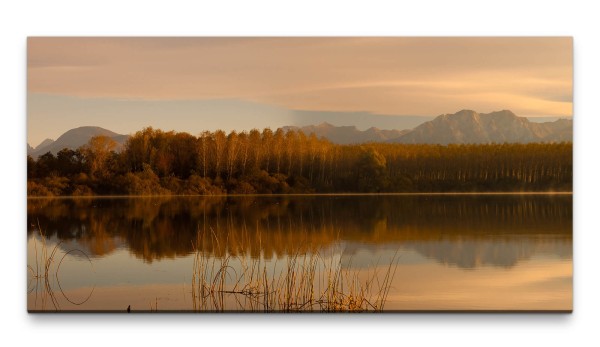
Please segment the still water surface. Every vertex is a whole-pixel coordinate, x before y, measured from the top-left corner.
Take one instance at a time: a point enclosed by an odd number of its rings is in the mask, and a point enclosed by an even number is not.
[[[196,308],[192,290],[195,249],[207,260],[228,260],[230,282],[247,263],[260,262],[270,275],[282,270],[292,257],[316,255],[325,263],[338,264],[347,272],[356,273],[361,281],[382,275],[391,264],[397,264],[384,309],[391,310],[572,310],[572,195],[439,195],[387,196],[288,196],[128,198],[28,199],[28,307],[30,311],[78,310],[125,311],[129,305],[133,311],[188,311]],[[56,248],[48,277],[43,279],[43,244],[39,228],[45,235],[48,256]],[[228,297],[220,308],[227,310],[257,309],[246,301]]]

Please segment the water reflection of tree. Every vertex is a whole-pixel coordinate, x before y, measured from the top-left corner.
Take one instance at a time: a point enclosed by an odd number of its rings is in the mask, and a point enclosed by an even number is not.
[[[131,253],[147,262],[187,255],[193,252],[193,241],[205,252],[219,256],[227,254],[271,258],[299,252],[309,252],[325,248],[339,240],[371,244],[383,244],[393,242],[420,244],[420,252],[442,260],[474,242],[496,241],[500,244],[522,238],[527,240],[515,255],[515,260],[528,253],[527,247],[543,242],[539,235],[549,235],[558,240],[571,240],[572,200],[570,196],[541,197],[529,196],[465,196],[458,197],[438,196],[288,197],[244,197],[100,199],[44,199],[28,201],[28,233],[33,230],[38,221],[50,236],[79,243],[95,257],[108,254],[121,244],[126,244]],[[510,264],[511,260],[499,259],[509,251],[487,246],[483,252],[462,252],[460,262],[466,264],[478,264],[477,257],[493,262]],[[436,247],[447,243],[456,248]]]

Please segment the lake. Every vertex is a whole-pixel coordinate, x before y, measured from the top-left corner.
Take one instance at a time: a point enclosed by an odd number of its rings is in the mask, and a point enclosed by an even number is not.
[[[208,311],[321,310],[347,304],[386,311],[449,311],[483,310],[572,311],[572,194],[527,195],[469,194],[465,195],[367,195],[92,198],[28,199],[27,216],[28,311],[127,311]],[[50,259],[48,270],[45,275],[44,259]],[[333,287],[341,293],[333,298]]]

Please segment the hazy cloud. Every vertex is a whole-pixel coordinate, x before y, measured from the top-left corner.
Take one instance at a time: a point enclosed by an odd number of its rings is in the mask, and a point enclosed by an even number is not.
[[[572,111],[572,40],[568,38],[30,38],[28,48],[28,92],[56,94],[84,97],[160,99],[240,99],[292,109],[338,111],[365,111],[382,114],[436,115],[468,107],[483,112],[509,108],[520,115],[570,116]]]
[[[485,113],[508,108],[520,116],[572,116],[572,40],[568,38],[273,38],[61,38],[39,37],[28,39],[28,140],[35,144],[47,137],[58,136],[68,129],[84,125],[102,126],[120,133],[128,133],[149,125],[193,133],[216,128],[242,130],[251,127],[299,125],[329,121],[337,125],[375,126],[384,128],[413,126],[418,118],[384,119],[386,115],[434,116],[469,108]]]

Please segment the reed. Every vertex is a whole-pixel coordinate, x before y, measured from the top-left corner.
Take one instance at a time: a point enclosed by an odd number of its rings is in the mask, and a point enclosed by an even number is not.
[[[85,299],[80,302],[76,302],[70,299],[64,291],[60,283],[59,274],[61,266],[66,257],[71,254],[77,252],[87,259],[94,272],[93,263],[86,253],[78,249],[72,249],[63,253],[62,258],[57,260],[57,254],[62,241],[57,242],[51,250],[47,242],[47,237],[40,225],[38,220],[37,227],[39,235],[39,241],[34,240],[35,268],[32,264],[27,266],[30,273],[30,286],[34,280],[35,283],[29,293],[35,290],[35,296],[34,307],[37,308],[37,301],[39,296],[41,303],[41,311],[45,310],[49,307],[48,300],[55,311],[60,311],[60,305],[56,295],[59,291],[67,302],[78,306],[83,304],[90,299],[95,289],[95,285]],[[58,290],[53,289],[53,284],[58,285]],[[41,245],[38,253],[38,243]]]
[[[38,221],[37,227],[40,240],[41,248],[38,253],[38,242],[34,242],[35,262],[35,269],[32,265],[28,265],[28,269],[31,274],[31,281],[35,281],[34,291],[36,291],[35,304],[37,306],[38,293],[40,297],[42,310],[45,310],[48,305],[48,299],[56,311],[60,309],[59,303],[56,297],[50,281],[50,271],[55,260],[54,259],[60,244],[59,241],[49,252],[49,249],[46,236],[40,226]],[[42,287],[40,294],[38,292],[38,288]]]
[[[198,239],[192,243],[194,248],[194,259],[192,279],[192,299],[194,311],[210,311],[297,312],[352,312],[383,311],[398,264],[397,251],[388,265],[380,274],[376,268],[365,275],[348,267],[344,267],[341,259],[326,259],[318,252],[303,253],[297,252],[287,257],[285,263],[280,267],[277,260],[271,265],[260,258],[250,259],[244,256],[234,257],[225,252],[223,257],[210,256],[205,250],[219,245],[218,237],[211,228],[211,236],[207,240],[205,232],[199,233]],[[240,263],[236,270],[232,262]]]

